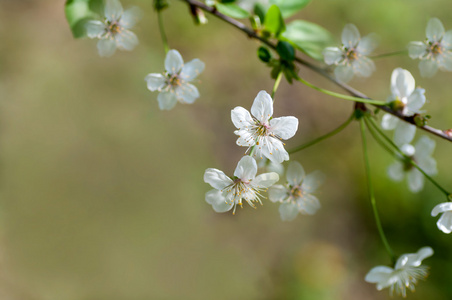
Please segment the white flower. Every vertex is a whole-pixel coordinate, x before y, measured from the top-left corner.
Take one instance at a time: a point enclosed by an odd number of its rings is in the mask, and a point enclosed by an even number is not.
[[[408,45],[409,55],[412,59],[420,59],[419,66],[421,76],[426,77],[431,77],[436,74],[438,68],[442,70],[452,71],[452,29],[446,32],[440,20],[436,18],[431,18],[427,24],[426,33],[427,39],[423,42],[420,41],[412,42]]]
[[[294,219],[299,212],[303,214],[313,215],[320,207],[320,202],[313,194],[323,181],[324,175],[318,171],[306,175],[304,170],[300,163],[293,161],[288,166],[286,175],[287,183],[284,185],[275,185],[269,188],[269,199],[273,202],[278,202],[282,203],[279,208],[280,216],[283,221],[290,221]]]
[[[375,48],[377,44],[376,37],[372,34],[361,38],[358,30],[356,26],[352,24],[347,24],[344,28],[342,34],[342,47],[326,47],[323,52],[325,63],[328,65],[336,65],[334,72],[337,78],[343,82],[347,82],[351,80],[354,75],[365,77],[369,77],[375,70],[375,65],[373,61],[367,57]]]
[[[394,268],[383,266],[378,266],[371,269],[365,277],[365,281],[377,284],[377,290],[381,290],[385,288],[389,287],[391,296],[392,296],[395,290],[396,294],[406,297],[406,289],[408,288],[413,292],[415,288],[415,284],[421,279],[425,279],[428,274],[428,267],[421,265],[422,260],[433,255],[433,249],[430,247],[423,247],[416,253],[404,254],[399,257]]]
[[[394,101],[396,109],[399,109],[404,116],[412,116],[417,113],[420,113],[420,109],[425,104],[426,99],[424,94],[425,90],[421,88],[415,88],[415,80],[409,71],[399,68],[398,68],[393,71],[391,78],[391,89],[392,95],[388,98],[388,102],[392,102]],[[399,146],[409,143],[413,140],[416,130],[416,126],[403,121],[396,117],[390,114],[384,114],[381,125],[384,130],[395,130],[394,135],[394,143]]]
[[[195,79],[204,69],[205,65],[201,60],[195,59],[185,64],[180,53],[176,50],[169,50],[165,59],[165,68],[166,72],[164,74],[154,73],[149,74],[144,78],[147,83],[147,88],[151,91],[158,91],[160,92],[157,98],[160,110],[170,110],[175,106],[177,102],[192,104],[199,96],[198,89],[193,85],[189,83]]]
[[[258,161],[258,168],[262,170],[265,170],[271,172],[275,172],[279,175],[282,176],[284,173],[284,166],[280,163],[273,162],[267,159],[268,158],[264,158]]]
[[[279,180],[279,175],[273,172],[261,174],[256,177],[257,169],[257,164],[254,158],[245,155],[239,162],[236,168],[232,179],[218,169],[210,168],[205,171],[204,177],[204,181],[209,184],[215,189],[206,193],[206,202],[212,205],[215,212],[225,212],[234,207],[233,213],[235,213],[237,204],[242,206],[242,199],[255,209],[253,202],[258,202],[262,204],[260,197],[263,196],[259,193],[266,189]]]
[[[432,216],[435,217],[439,214],[442,213],[442,215],[437,222],[437,225],[440,230],[447,234],[451,233],[452,231],[452,202],[445,202],[439,204],[434,207],[431,213]]]
[[[429,175],[436,175],[437,173],[436,160],[431,156],[435,147],[435,141],[426,136],[422,136],[414,146],[406,144],[401,147],[401,151],[407,156],[411,158],[422,169]],[[424,175],[407,160],[401,157],[402,161],[398,160],[387,169],[389,177],[395,181],[401,181],[407,173],[408,187],[413,192],[418,192],[423,189],[424,181]]]
[[[269,94],[264,91],[260,91],[256,97],[251,108],[251,113],[242,107],[236,107],[231,112],[231,118],[233,123],[238,130],[233,132],[240,137],[237,140],[237,145],[241,146],[250,147],[255,146],[254,151],[254,155],[261,158],[264,156],[271,160],[272,162],[281,163],[286,160],[289,160],[289,156],[280,139],[286,140],[294,136],[298,128],[298,119],[292,116],[288,117],[272,118],[273,112],[273,103]]]
[[[121,4],[118,0],[106,0],[104,12],[105,18],[103,21],[96,20],[88,21],[85,27],[89,38],[96,38],[100,39],[97,45],[99,55],[107,57],[113,55],[117,49],[130,51],[133,50],[138,43],[138,39],[136,35],[129,30],[134,26],[141,16],[141,12],[136,6],[124,11]]]

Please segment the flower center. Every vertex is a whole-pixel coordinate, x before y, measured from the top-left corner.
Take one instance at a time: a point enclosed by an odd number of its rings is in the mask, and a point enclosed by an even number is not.
[[[117,21],[107,21],[107,32],[111,35],[113,36],[121,32],[122,28]]]
[[[443,52],[443,48],[441,44],[438,42],[436,42],[430,45],[430,52],[434,55],[438,55],[442,53]]]
[[[301,186],[297,185],[296,185],[292,187],[291,186],[290,195],[291,197],[292,195],[292,198],[302,197],[303,195],[303,190],[302,192]]]
[[[410,162],[412,161],[416,162],[414,156],[411,156],[404,159],[403,163],[403,167],[404,171],[407,171],[405,172],[412,170],[414,167],[412,163]]]
[[[169,85],[171,85],[173,87],[181,86],[183,82],[183,81],[179,76],[179,74],[171,74],[170,76],[169,74],[168,81]]]
[[[354,48],[349,48],[347,49],[346,47],[346,56],[347,60],[352,61],[358,59],[358,54]]]

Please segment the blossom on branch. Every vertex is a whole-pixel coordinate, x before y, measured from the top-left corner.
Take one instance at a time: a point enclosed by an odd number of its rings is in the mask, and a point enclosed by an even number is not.
[[[165,68],[166,72],[162,74],[156,73],[149,74],[144,78],[147,83],[147,88],[151,91],[158,91],[160,92],[157,98],[160,110],[169,110],[173,108],[178,101],[182,103],[191,104],[199,97],[198,89],[193,85],[189,83],[193,81],[204,69],[205,65],[201,60],[195,59],[185,64],[180,53],[176,50],[169,50],[165,59]]]
[[[406,297],[406,289],[414,291],[416,283],[421,279],[425,279],[428,274],[428,267],[421,264],[424,259],[433,255],[433,249],[430,247],[423,247],[416,253],[403,254],[398,259],[394,268],[383,266],[378,266],[371,269],[365,277],[365,281],[372,283],[376,283],[377,290],[381,290],[389,287],[391,296],[395,293],[404,297]]]
[[[425,94],[424,96],[425,90],[421,88],[415,88],[415,80],[409,71],[397,67],[393,72],[391,78],[391,95],[388,99],[388,102],[391,102],[394,109],[400,112],[404,116],[412,116],[417,113],[421,112],[420,110],[426,101]],[[408,123],[390,114],[385,114],[382,119],[381,125],[384,130],[394,130],[394,141],[396,145],[400,146],[411,142],[415,136],[416,126]]]
[[[273,172],[261,174],[257,176],[257,164],[254,158],[245,155],[239,162],[235,170],[233,178],[226,176],[223,171],[212,168],[206,169],[204,176],[204,181],[212,186],[214,189],[206,193],[206,202],[212,205],[213,209],[217,212],[226,212],[233,208],[233,213],[235,213],[236,207],[238,205],[242,206],[242,200],[246,201],[249,205],[255,208],[254,202],[258,202],[262,204],[261,199],[262,195],[260,193],[278,181],[279,177],[277,173]]]
[[[426,29],[426,35],[427,39],[423,42],[419,41],[412,42],[408,45],[409,55],[412,59],[420,59],[419,65],[419,69],[422,77],[431,77],[435,75],[438,69],[448,71],[452,71],[452,29],[446,32],[441,21],[436,18],[431,18],[428,23]]]
[[[287,183],[284,185],[275,185],[269,188],[269,199],[273,202],[278,202],[282,203],[279,208],[280,216],[283,221],[289,221],[294,220],[298,213],[312,215],[320,208],[320,201],[311,193],[314,193],[324,180],[324,176],[321,172],[316,171],[307,175],[300,163],[293,161],[288,166],[286,175]]]
[[[362,77],[369,77],[375,70],[375,65],[373,61],[367,57],[377,46],[377,41],[375,35],[371,34],[361,38],[360,34],[356,26],[352,24],[347,24],[344,28],[342,34],[342,47],[326,47],[323,52],[325,63],[328,65],[336,65],[334,72],[338,79],[343,82],[348,82],[356,75]]]
[[[438,204],[434,207],[431,213],[432,216],[435,217],[439,214],[442,213],[442,214],[437,223],[438,228],[445,233],[448,234],[452,232],[452,202],[446,202]]]
[[[417,169],[413,166],[410,160],[413,160],[427,175],[437,175],[437,166],[435,159],[431,156],[435,147],[435,141],[426,136],[422,136],[414,146],[407,144],[403,145],[400,150],[409,158],[402,158],[390,166],[389,166],[387,171],[390,178],[396,181],[400,181],[407,175],[408,186],[411,191],[415,193],[421,191],[424,185],[424,175]]]
[[[133,27],[140,18],[141,14],[140,10],[136,6],[124,11],[121,4],[118,0],[106,0],[104,12],[105,19],[101,21],[97,20],[88,21],[85,26],[88,38],[96,38],[100,39],[97,44],[98,52],[100,56],[108,57],[113,55],[117,49],[131,51],[139,44],[137,36],[129,30]]]
[[[285,149],[281,139],[286,140],[294,136],[298,128],[298,118],[290,116],[288,117],[273,118],[273,104],[272,99],[268,93],[264,91],[260,91],[256,97],[251,108],[251,113],[243,107],[235,107],[231,112],[231,119],[237,130],[233,132],[240,137],[237,140],[237,145],[248,147],[248,151],[252,147],[254,147],[254,155],[261,158],[265,157],[276,163],[281,163],[286,160],[289,160],[289,155]]]

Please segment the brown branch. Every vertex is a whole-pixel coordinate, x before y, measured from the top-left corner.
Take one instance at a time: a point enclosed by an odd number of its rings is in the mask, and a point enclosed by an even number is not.
[[[251,38],[258,40],[272,49],[276,51],[276,44],[260,36],[255,32],[240,22],[217,11],[214,7],[210,7],[201,2],[194,0],[180,0],[187,3],[188,3],[190,7],[197,7],[213,15],[235,27],[245,33]],[[346,84],[339,81],[324,69],[309,62],[297,56],[295,59],[296,62],[321,75],[341,88],[352,96],[371,100],[371,98],[359,91]],[[452,142],[452,135],[448,134],[449,131],[445,131],[425,125],[421,126],[417,125],[415,121],[415,116],[405,116],[394,110],[386,106],[380,106],[373,105],[384,111],[400,119],[441,138]]]

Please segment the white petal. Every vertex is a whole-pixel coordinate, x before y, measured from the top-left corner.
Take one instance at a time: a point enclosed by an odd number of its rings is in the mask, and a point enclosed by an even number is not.
[[[198,59],[195,59],[185,64],[182,68],[182,70],[180,74],[180,77],[186,81],[190,82],[198,76],[204,70],[205,66],[204,62]]]
[[[415,135],[416,130],[416,126],[413,125],[409,123],[401,121],[399,121],[394,133],[394,143],[399,146],[406,144],[409,144],[413,139]]]
[[[304,192],[309,194],[315,192],[318,188],[324,181],[325,179],[325,175],[320,171],[314,171],[314,172],[307,174],[302,183],[302,189]]]
[[[362,77],[368,77],[376,70],[375,65],[373,61],[367,57],[363,56],[362,56],[352,62],[352,66],[354,73]]]
[[[452,53],[448,52],[443,52],[438,58],[438,65],[440,69],[448,71],[452,71]]]
[[[435,206],[431,212],[431,214],[434,218],[435,217],[440,213],[448,212],[452,211],[452,202],[444,202]]]
[[[413,156],[415,153],[415,147],[410,144],[405,144],[401,146],[400,149],[402,152],[403,153],[407,156]]]
[[[125,28],[128,29],[132,28],[141,18],[142,14],[142,10],[135,6],[125,10],[120,20],[120,25]]]
[[[382,128],[386,130],[391,130],[395,129],[399,121],[400,120],[396,117],[390,114],[384,114],[381,124]]]
[[[115,52],[116,48],[116,43],[114,40],[110,39],[102,39],[98,41],[97,46],[99,55],[103,57],[108,57],[112,56]]]
[[[452,46],[452,30],[448,30],[444,35],[442,40],[442,44],[448,49],[450,49]]]
[[[159,104],[159,108],[162,110],[170,110],[176,105],[177,101],[176,95],[174,92],[170,91],[168,92],[160,92],[157,98]]]
[[[213,168],[207,168],[204,174],[204,182],[208,183],[209,184],[214,188],[218,190],[221,190],[232,184],[233,182],[229,177],[225,175],[223,171]]]
[[[437,165],[436,160],[432,157],[423,157],[423,158],[417,160],[419,166],[429,175],[432,176],[437,174],[438,173],[437,169]]]
[[[275,163],[270,161],[267,166],[267,170],[273,172],[274,172],[281,176],[284,174],[284,167],[283,165],[279,163]]]
[[[274,185],[270,187],[268,191],[268,194],[270,201],[275,202],[281,202],[287,198],[288,194],[288,190],[282,185]]]
[[[279,140],[275,138],[271,137],[270,136],[262,147],[262,154],[273,162],[277,163],[281,163],[286,160],[289,160],[289,156],[287,152],[284,148],[283,143]]]
[[[405,98],[411,95],[415,89],[415,82],[414,78],[409,71],[400,68],[396,68],[393,72],[391,78],[391,91],[393,95],[398,96],[401,100],[401,98]]]
[[[442,231],[447,234],[451,233],[452,231],[452,214],[449,210],[449,212],[445,212],[439,219],[437,222],[437,227]]]
[[[319,201],[318,198],[313,195],[309,194],[307,194],[297,201],[297,203],[301,212],[310,215],[314,215],[321,206]]]
[[[378,283],[381,287],[380,289],[387,287],[391,284],[389,280],[394,270],[392,268],[385,266],[378,266],[373,268],[367,273],[365,277],[365,281],[371,283]]]
[[[88,21],[85,25],[86,32],[88,37],[91,38],[99,38],[105,30],[105,25],[101,21],[93,20],[92,21]]]
[[[275,118],[270,120],[270,127],[272,132],[277,136],[282,139],[286,140],[293,137],[295,134],[298,128],[298,120],[296,117],[288,116],[290,117],[285,117]]]
[[[435,141],[427,136],[422,136],[417,142],[415,145],[416,152],[416,156],[417,158],[421,158],[431,156],[435,148]]]
[[[228,211],[233,207],[232,203],[227,204],[229,203],[226,202],[227,200],[223,195],[221,191],[214,189],[206,193],[205,198],[206,202],[212,205],[213,208],[215,212],[219,212],[220,213]]]
[[[260,91],[254,100],[254,101],[251,108],[251,114],[262,123],[267,123],[269,119],[273,114],[273,104],[272,99],[269,94],[265,91]]]
[[[305,177],[305,173],[304,169],[300,163],[296,161],[291,161],[288,166],[286,174],[286,178],[288,182],[291,186],[300,185],[301,183]]]
[[[429,59],[425,59],[427,60],[421,60],[419,63],[419,68],[421,76],[424,77],[428,78],[433,77],[436,73],[438,69],[438,67],[437,62]]]
[[[177,99],[183,103],[187,103],[190,104],[194,102],[200,95],[198,89],[193,85],[188,83],[184,83],[175,89]]]
[[[235,134],[241,136],[237,139],[236,144],[239,146],[249,147],[255,145],[255,141],[254,138],[248,131],[244,130],[238,130],[234,132]]]
[[[396,264],[396,269],[400,268],[401,267],[406,267],[410,266],[415,267],[419,267],[424,259],[433,255],[433,249],[430,247],[424,247],[420,249],[419,249],[417,253],[409,254],[405,254],[401,256],[398,260]]]
[[[426,35],[429,41],[434,42],[439,41],[443,36],[445,32],[445,30],[442,23],[439,19],[435,18],[431,18],[428,22],[426,30]]]
[[[254,122],[249,112],[245,108],[238,106],[231,110],[231,119],[233,123],[236,128],[241,129],[248,127],[254,124]]]
[[[169,50],[166,56],[165,61],[165,70],[170,74],[176,74],[180,72],[183,66],[183,61],[182,57],[178,51],[176,50]]]
[[[356,26],[352,24],[347,24],[344,28],[342,34],[342,44],[348,48],[355,47],[358,43],[360,39],[360,34]]]
[[[336,47],[328,47],[324,49],[322,53],[324,57],[324,60],[327,65],[337,64],[338,63],[343,59],[343,55],[342,50]]]
[[[243,180],[244,181],[249,181],[254,179],[256,175],[257,171],[257,164],[254,158],[253,158],[249,156],[244,156],[239,162],[235,170],[234,175],[235,176]]]
[[[251,183],[251,184],[253,187],[264,188],[268,188],[278,181],[279,180],[279,176],[278,174],[274,172],[269,172],[271,173],[266,173],[258,175]]]
[[[419,113],[420,108],[425,104],[426,100],[426,98],[424,94],[425,90],[421,88],[416,88],[412,94],[408,97],[407,102],[407,107],[410,113]]]
[[[124,29],[119,33],[115,35],[116,42],[119,49],[129,51],[133,50],[138,44],[138,39],[136,35],[132,32],[128,30]]]
[[[376,34],[370,34],[360,39],[357,49],[360,54],[366,56],[370,54],[370,53],[374,51],[378,44],[378,38]]]
[[[404,169],[403,163],[402,163],[398,161],[388,167],[387,172],[388,175],[392,180],[397,181],[401,181],[404,177],[405,174]]]
[[[162,89],[166,86],[166,77],[161,74],[155,73],[150,73],[152,74],[148,74],[145,78],[146,83],[147,81],[147,87],[150,91],[154,91]]]
[[[337,79],[345,83],[346,83],[352,79],[354,74],[353,67],[348,65],[340,65],[335,68],[334,73]]]
[[[107,20],[111,21],[115,21],[119,19],[123,13],[123,9],[121,3],[117,0],[106,0],[105,3],[104,13]]]
[[[416,169],[412,169],[409,173],[408,171],[408,186],[410,190],[414,193],[416,193],[423,189],[424,183],[424,178],[422,173]]]
[[[410,42],[408,46],[408,50],[410,58],[415,59],[420,58],[427,54],[427,48],[426,44],[422,42],[417,41],[415,42]]]
[[[284,203],[279,206],[279,208],[280,216],[283,221],[291,221],[295,219],[298,213],[298,208],[296,204],[292,203]]]

